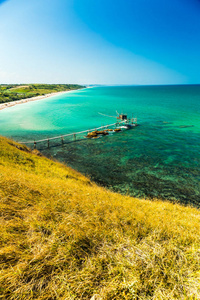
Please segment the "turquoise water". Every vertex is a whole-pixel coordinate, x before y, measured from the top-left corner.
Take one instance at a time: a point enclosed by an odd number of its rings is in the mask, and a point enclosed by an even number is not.
[[[60,144],[60,140],[51,143],[50,149],[47,148],[47,144],[38,144],[37,147],[46,155],[57,159],[88,175],[92,179],[101,184],[121,193],[142,197],[167,199],[175,202],[179,201],[186,204],[190,203],[196,206],[200,206],[200,120],[200,85],[194,86],[146,86],[124,87],[100,87],[81,90],[68,93],[42,100],[19,105],[0,111],[0,131],[1,135],[7,136],[19,141],[38,139],[84,130],[115,122],[114,118],[102,116],[99,112],[107,115],[116,116],[116,111],[136,116],[140,125],[136,128],[93,140],[84,139],[80,141],[72,142],[66,138],[64,146]]]

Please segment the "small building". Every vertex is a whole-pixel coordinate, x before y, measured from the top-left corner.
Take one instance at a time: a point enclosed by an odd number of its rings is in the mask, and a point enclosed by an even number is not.
[[[118,114],[120,115],[116,118],[121,120],[123,120],[121,121],[127,120],[127,114]]]

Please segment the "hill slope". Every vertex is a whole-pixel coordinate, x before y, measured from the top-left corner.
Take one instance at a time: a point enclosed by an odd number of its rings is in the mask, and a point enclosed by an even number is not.
[[[0,299],[92,299],[166,299],[200,299],[200,275],[199,271],[200,253],[200,211],[194,208],[185,207],[164,202],[141,200],[116,194],[99,187],[77,172],[60,164],[34,154],[27,148],[4,138],[0,138],[0,238],[0,261],[1,265],[0,278]]]

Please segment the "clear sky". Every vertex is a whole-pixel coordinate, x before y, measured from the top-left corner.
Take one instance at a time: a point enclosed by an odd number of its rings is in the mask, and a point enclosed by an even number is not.
[[[0,83],[69,83],[92,84],[189,84],[200,83],[200,0],[33,0],[10,0],[0,1]]]

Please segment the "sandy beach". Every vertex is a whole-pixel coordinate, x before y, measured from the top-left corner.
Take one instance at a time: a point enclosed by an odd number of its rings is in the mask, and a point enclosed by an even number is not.
[[[14,106],[18,104],[22,104],[33,101],[45,99],[49,97],[55,96],[57,95],[66,93],[71,91],[73,90],[67,90],[69,91],[64,91],[60,92],[47,94],[40,96],[33,97],[31,98],[27,98],[15,101],[5,103],[1,103],[0,106],[0,110],[2,110],[6,108]]]

